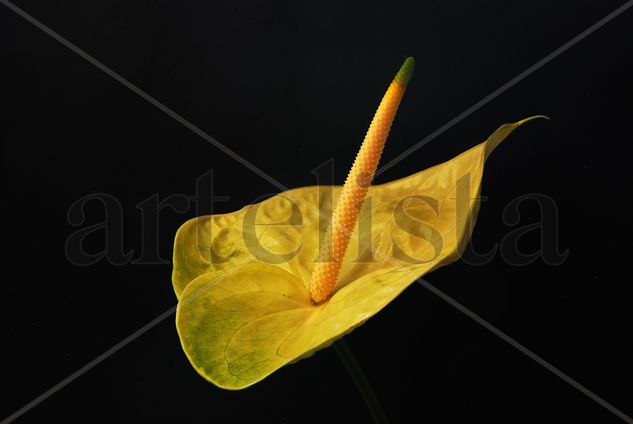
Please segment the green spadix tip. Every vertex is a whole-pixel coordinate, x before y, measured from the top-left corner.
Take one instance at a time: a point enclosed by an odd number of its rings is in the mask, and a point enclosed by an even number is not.
[[[404,62],[397,74],[395,80],[399,83],[405,85],[409,82],[412,76],[415,64],[415,61],[413,57],[407,57]]]

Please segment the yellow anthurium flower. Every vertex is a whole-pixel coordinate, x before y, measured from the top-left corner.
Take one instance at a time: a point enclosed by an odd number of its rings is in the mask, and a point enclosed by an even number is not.
[[[242,389],[259,381],[281,367],[306,357],[353,330],[379,311],[422,275],[457,259],[470,236],[479,206],[478,198],[485,160],[495,147],[517,127],[535,117],[501,126],[485,141],[449,161],[399,180],[376,186],[370,185],[393,119],[413,69],[413,59],[408,58],[385,94],[344,186],[299,188],[286,191],[264,201],[232,213],[199,217],[186,222],[175,235],[173,285],[179,300],[176,323],[183,348],[192,365],[205,379],[225,389]]]

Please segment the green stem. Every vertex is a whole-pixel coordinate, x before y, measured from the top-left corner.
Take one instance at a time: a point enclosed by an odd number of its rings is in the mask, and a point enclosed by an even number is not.
[[[363,398],[374,420],[378,424],[388,424],[389,422],[379,401],[372,389],[370,384],[345,341],[341,338],[333,344],[334,347],[340,359],[353,379],[356,386]]]

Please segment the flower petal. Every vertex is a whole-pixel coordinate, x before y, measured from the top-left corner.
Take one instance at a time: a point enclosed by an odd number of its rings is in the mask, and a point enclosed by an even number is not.
[[[237,389],[249,386],[295,358],[294,351],[281,352],[284,341],[310,318],[316,310],[310,302],[308,294],[303,285],[295,276],[275,266],[257,263],[250,263],[218,276],[211,273],[198,277],[185,288],[178,306],[177,317],[177,327],[184,350],[195,369],[208,380],[221,387],[229,389]]]
[[[174,287],[180,298],[177,319],[177,326],[183,347],[194,368],[208,380],[223,388],[238,389],[252,385],[282,366],[312,354],[360,325],[383,308],[419,277],[458,258],[472,231],[479,205],[480,186],[485,160],[496,146],[515,129],[530,118],[516,123],[503,125],[484,142],[449,161],[397,181],[372,187],[342,264],[337,290],[329,299],[317,305],[311,304],[307,286],[314,261],[318,258],[319,238],[325,230],[332,202],[326,201],[336,198],[338,187],[321,188],[311,187],[290,190],[260,203],[230,214],[200,217],[185,223],[176,236],[174,259]]]

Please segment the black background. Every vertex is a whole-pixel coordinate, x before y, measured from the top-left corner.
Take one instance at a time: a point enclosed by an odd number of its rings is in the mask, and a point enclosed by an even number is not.
[[[383,164],[618,7],[623,1],[576,1],[270,2],[62,1],[17,0],[19,6],[290,188],[316,183],[310,170],[335,157],[337,183],[342,182],[383,91],[407,54],[417,57],[416,70],[386,147]],[[152,196],[194,195],[196,178],[213,169],[216,194],[230,196],[215,211],[227,213],[277,189],[6,8],[0,7],[0,72],[3,265],[0,418],[8,415],[176,303],[168,264],[112,264],[104,259],[91,266],[74,266],[65,255],[65,240],[77,229],[104,221],[104,205],[95,199],[85,204],[85,221],[79,228],[68,223],[67,211],[77,198],[105,192],[120,200],[125,250],[159,249],[162,258],[170,258],[174,231],[197,212],[161,211],[158,237],[143,237],[138,204]],[[569,258],[559,267],[537,260],[526,267],[511,266],[498,256],[490,265],[475,267],[459,262],[428,275],[429,281],[628,414],[633,414],[630,285],[633,33],[633,10],[629,10],[379,177],[384,183],[446,160],[486,138],[500,124],[540,113],[552,117],[518,129],[488,163],[482,192],[486,196],[472,242],[480,252],[489,249],[513,229],[502,221],[502,209],[513,199],[532,192],[552,196],[559,209],[559,248],[569,250]],[[388,307],[346,338],[392,422],[619,422],[618,418],[416,283]],[[21,417],[18,422],[370,422],[371,416],[332,348],[279,371],[254,387],[240,392],[221,391],[198,376],[183,355],[171,317]],[[541,219],[535,202],[522,204],[520,226]],[[86,247],[95,254],[104,248],[104,233],[88,237]],[[534,232],[520,246],[528,252],[538,247],[540,237]]]

